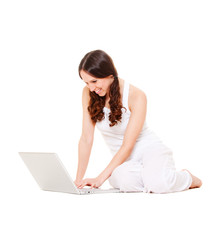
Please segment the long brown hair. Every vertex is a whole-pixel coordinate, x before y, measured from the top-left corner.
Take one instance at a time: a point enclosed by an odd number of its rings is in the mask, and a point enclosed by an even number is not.
[[[79,74],[81,79],[80,71],[83,70],[94,77],[99,78],[104,78],[112,75],[114,77],[114,81],[110,86],[109,98],[110,97],[109,103],[111,112],[110,111],[109,118],[110,123],[109,126],[111,127],[115,125],[121,121],[122,115],[122,107],[123,109],[121,98],[120,89],[117,71],[111,58],[108,54],[101,50],[96,50],[88,53],[84,56],[79,65]],[[104,114],[103,109],[105,105],[106,96],[100,96],[94,92],[90,92],[90,99],[88,109],[90,115],[93,122],[95,123],[104,119]]]

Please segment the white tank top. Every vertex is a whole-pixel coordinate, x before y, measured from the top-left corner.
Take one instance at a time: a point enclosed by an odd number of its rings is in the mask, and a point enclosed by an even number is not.
[[[113,156],[114,155],[115,155],[122,145],[125,133],[129,120],[131,113],[128,106],[129,84],[129,83],[124,81],[123,97],[122,101],[123,107],[127,108],[126,109],[122,108],[122,117],[121,122],[120,122],[112,127],[109,126],[110,122],[108,118],[110,111],[110,109],[105,107],[103,109],[105,118],[101,121],[96,123],[96,125],[98,129],[101,133]],[[138,161],[142,159],[142,154],[146,147],[151,146],[151,144],[160,143],[162,143],[158,137],[149,129],[145,120],[143,127],[137,139],[133,150],[131,154],[127,160],[129,160],[133,159]]]

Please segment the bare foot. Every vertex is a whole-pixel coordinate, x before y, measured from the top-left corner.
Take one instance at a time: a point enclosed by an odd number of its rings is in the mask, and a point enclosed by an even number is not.
[[[192,183],[190,187],[190,189],[195,188],[200,188],[202,185],[202,181],[198,178],[190,173],[187,169],[183,169],[182,171],[186,170],[187,171],[189,172],[192,178]]]

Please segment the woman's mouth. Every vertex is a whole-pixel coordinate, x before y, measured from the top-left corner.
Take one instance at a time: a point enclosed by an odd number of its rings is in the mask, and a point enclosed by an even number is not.
[[[101,92],[101,89],[99,89],[95,91],[97,95],[98,94]]]

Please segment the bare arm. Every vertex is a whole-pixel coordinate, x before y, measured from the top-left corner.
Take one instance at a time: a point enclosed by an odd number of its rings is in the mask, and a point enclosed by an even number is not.
[[[97,178],[87,179],[84,180],[80,187],[85,187],[83,186],[88,185],[92,187],[98,187],[102,185],[105,181],[107,179],[110,177],[114,169],[125,161],[130,155],[133,149],[137,139],[142,129],[145,120],[147,107],[147,99],[145,93],[138,89],[132,86],[130,87],[129,106],[129,107],[131,111],[131,114],[124,137],[123,143],[119,150],[108,165],[100,174]]]
[[[83,116],[82,127],[82,133],[79,141],[78,150],[78,166],[75,183],[78,185],[78,184],[83,178],[85,174],[88,164],[92,147],[93,143],[94,133],[95,124],[93,123],[87,110],[89,101],[89,91],[87,87],[86,86],[83,90],[82,97]]]
[[[100,173],[99,178],[101,178],[103,182],[108,178],[110,177],[114,169],[125,161],[130,155],[133,149],[137,139],[141,131],[146,117],[147,105],[147,99],[145,93],[138,89],[132,86],[131,85],[130,92],[129,103],[129,107],[131,111],[131,114],[124,137],[123,143],[119,150],[115,155],[111,161],[101,174]]]

